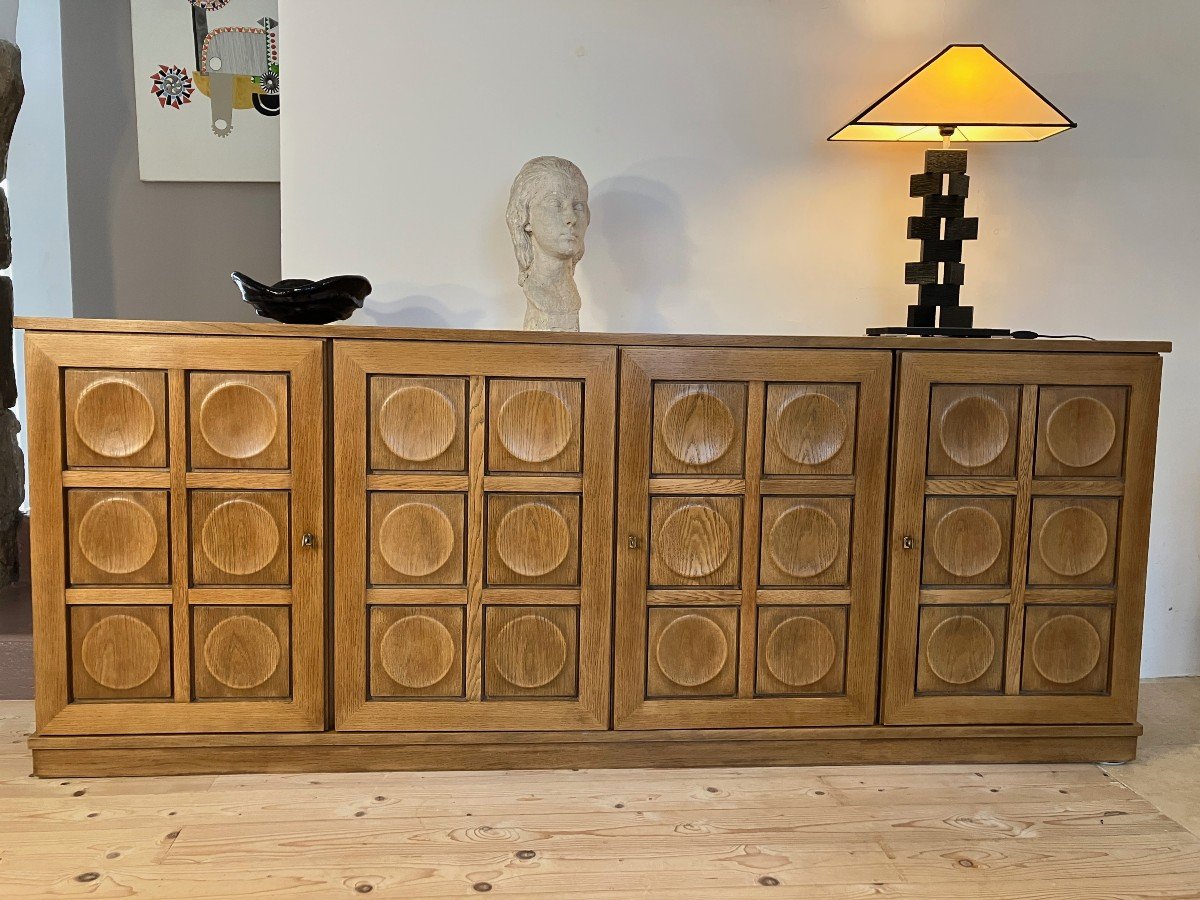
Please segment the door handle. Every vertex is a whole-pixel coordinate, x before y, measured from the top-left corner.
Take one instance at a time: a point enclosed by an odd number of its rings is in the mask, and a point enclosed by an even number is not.
[[[914,549],[915,543],[914,538],[908,534],[902,537],[902,545],[903,549],[908,550]]]
[[[301,544],[303,547],[312,548],[316,546],[316,537],[311,533],[304,533],[301,539]]]
[[[637,550],[640,546],[640,541],[638,537],[634,535],[629,535],[627,539],[627,545],[629,549]]]

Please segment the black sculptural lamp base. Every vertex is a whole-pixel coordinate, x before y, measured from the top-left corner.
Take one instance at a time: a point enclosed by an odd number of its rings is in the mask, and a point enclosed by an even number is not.
[[[1012,330],[999,328],[951,327],[932,327],[886,326],[868,328],[865,333],[869,336],[890,336],[899,335],[922,336],[968,337],[984,338],[1010,336]]]
[[[965,273],[962,257],[962,242],[978,238],[978,218],[963,216],[969,185],[967,151],[942,148],[925,151],[925,171],[910,178],[910,196],[923,198],[922,215],[908,218],[908,238],[921,240],[921,258],[905,265],[905,283],[918,285],[918,303],[908,306],[907,326],[868,328],[867,336],[906,335],[972,337],[1008,336],[1009,329],[973,328],[973,306],[959,306],[959,296]],[[942,134],[953,134],[953,128],[946,128]]]

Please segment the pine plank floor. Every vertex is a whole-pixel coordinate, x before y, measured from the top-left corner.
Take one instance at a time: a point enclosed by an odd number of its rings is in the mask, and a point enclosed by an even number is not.
[[[32,723],[31,702],[0,702],[0,898],[69,896],[122,897],[476,896],[745,898],[886,898],[1200,898],[1200,677],[1144,684],[1142,715],[1148,732],[1138,762],[1108,770],[1092,765],[932,766],[265,775],[43,780],[32,778],[24,741]]]

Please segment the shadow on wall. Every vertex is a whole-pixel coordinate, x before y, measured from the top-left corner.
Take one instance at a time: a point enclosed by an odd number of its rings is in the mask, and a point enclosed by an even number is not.
[[[639,332],[660,332],[670,330],[670,321],[663,313],[663,294],[670,289],[687,283],[693,248],[688,240],[682,206],[676,193],[662,183],[637,176],[621,176],[601,181],[590,191],[591,223],[587,239],[588,251],[580,265],[590,287],[592,296],[586,297],[605,311],[609,329]]]
[[[356,314],[349,324],[358,325],[400,326],[419,328],[477,328],[486,317],[488,308],[495,308],[500,301],[493,297],[487,297],[463,285],[421,285],[397,283],[378,286],[360,313]]]

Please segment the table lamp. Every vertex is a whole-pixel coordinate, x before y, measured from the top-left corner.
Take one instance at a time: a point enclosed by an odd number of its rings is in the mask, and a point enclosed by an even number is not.
[[[1011,334],[1008,329],[973,328],[973,307],[959,305],[960,288],[964,281],[961,243],[978,237],[978,218],[963,216],[968,189],[967,150],[949,149],[951,142],[1040,141],[1077,125],[982,44],[952,44],[933,57],[830,137],[830,141],[860,141],[941,142],[942,148],[925,151],[925,171],[910,178],[910,196],[923,198],[922,214],[908,218],[908,238],[921,240],[921,260],[905,264],[905,283],[918,285],[918,302],[908,307],[907,327],[868,328],[867,335],[904,334],[991,337]]]

